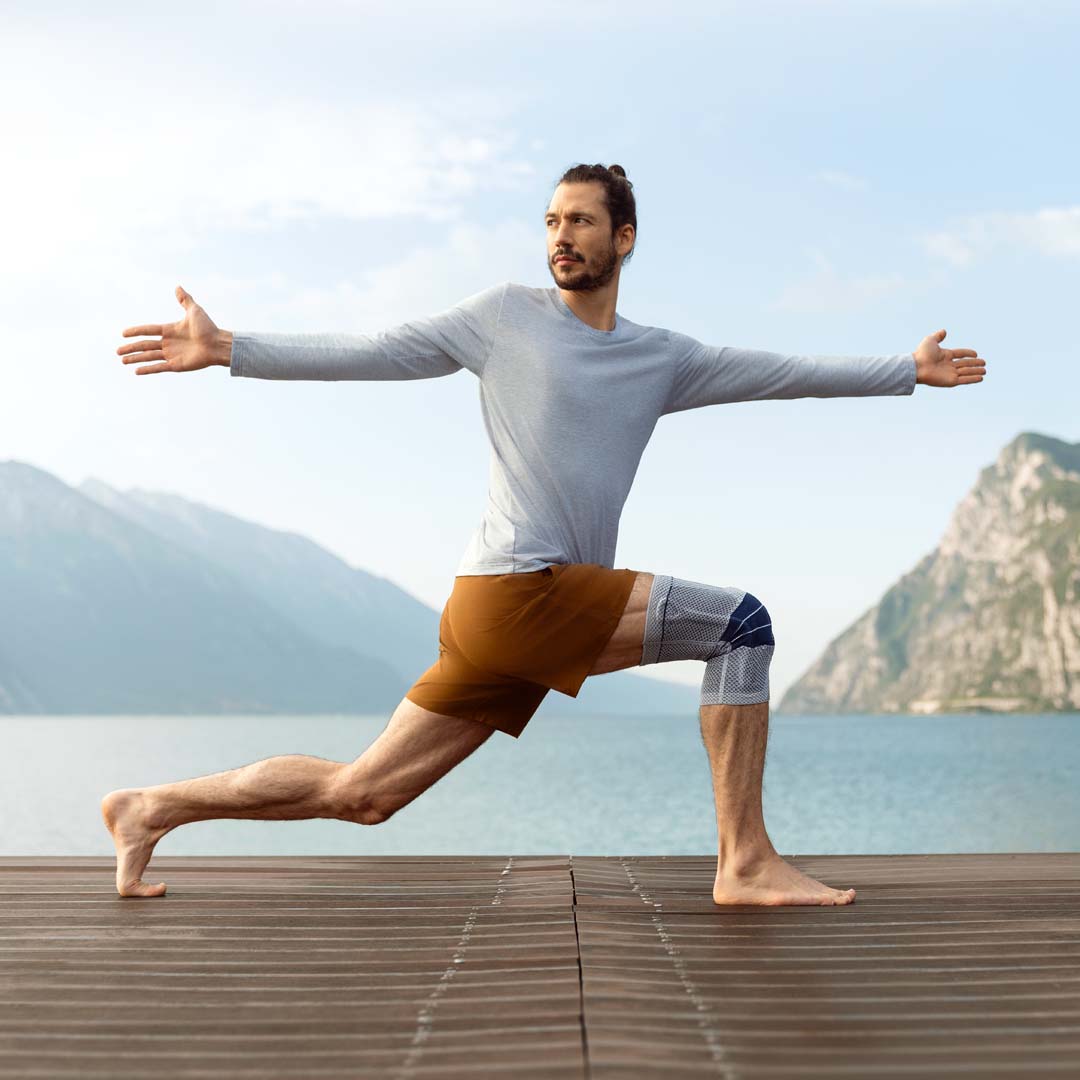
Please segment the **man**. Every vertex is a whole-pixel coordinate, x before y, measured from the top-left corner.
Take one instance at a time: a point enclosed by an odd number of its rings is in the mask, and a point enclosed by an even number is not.
[[[767,610],[750,592],[613,566],[619,516],[655,422],[663,414],[720,402],[776,398],[912,394],[916,384],[951,387],[983,381],[986,363],[972,349],[941,349],[945,329],[925,337],[914,352],[882,357],[809,357],[705,345],[677,332],[632,323],[616,312],[620,272],[637,239],[633,188],[620,166],[576,165],[563,175],[546,210],[547,262],[555,287],[533,288],[509,282],[484,290],[441,313],[372,335],[236,333],[220,330],[182,287],[175,292],[186,314],[178,323],[129,327],[122,336],[151,335],[116,350],[140,375],[228,365],[232,376],[285,379],[402,379],[439,377],[468,367],[479,379],[483,419],[492,445],[488,507],[460,563],[440,623],[438,660],[414,683],[378,738],[352,763],[289,754],[207,777],[105,795],[102,814],[117,846],[117,889],[122,896],[162,896],[166,885],[141,880],[156,841],[180,824],[214,818],[291,819],[325,817],[372,825],[386,820],[478,748],[497,729],[517,737],[550,688],[575,696],[587,676],[673,659],[705,660],[699,722],[711,765],[718,834],[718,861],[712,897],[717,904],[848,904],[856,894],[817,882],[781,859],[767,835],[762,817],[761,786],[768,727],[768,669],[775,643]]]

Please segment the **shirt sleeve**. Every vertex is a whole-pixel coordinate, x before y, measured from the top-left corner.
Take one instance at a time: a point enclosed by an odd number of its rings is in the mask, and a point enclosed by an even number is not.
[[[872,356],[795,355],[730,346],[707,346],[685,334],[671,332],[671,360],[674,372],[663,413],[670,413],[714,404],[753,400],[856,396],[911,395],[917,382],[914,353]]]
[[[234,331],[230,359],[230,375],[250,378],[308,380],[401,380],[431,378],[449,375],[465,368],[480,376],[494,343],[507,282],[478,292],[437,314],[412,320],[376,333],[293,333]]]

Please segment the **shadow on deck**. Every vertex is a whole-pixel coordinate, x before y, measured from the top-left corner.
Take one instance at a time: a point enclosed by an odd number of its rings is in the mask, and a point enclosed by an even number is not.
[[[710,897],[715,860],[709,857],[154,857],[147,880],[168,882],[165,898],[121,899],[114,891],[112,858],[12,857],[0,859],[0,1077],[387,1077],[627,1078],[709,1076],[730,1078],[1078,1077],[1080,1069],[1080,853],[1033,854],[792,857],[796,866],[831,885],[858,889],[856,903],[843,907],[716,908]]]

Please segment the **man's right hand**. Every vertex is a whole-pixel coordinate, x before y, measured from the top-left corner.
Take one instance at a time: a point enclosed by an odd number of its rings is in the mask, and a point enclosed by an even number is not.
[[[232,332],[219,329],[206,313],[182,287],[177,286],[175,294],[185,313],[183,320],[169,324],[153,324],[130,327],[122,331],[123,338],[149,334],[155,337],[122,345],[116,350],[125,364],[157,361],[151,366],[136,367],[136,375],[168,371],[175,372],[192,371],[215,365],[230,366]]]

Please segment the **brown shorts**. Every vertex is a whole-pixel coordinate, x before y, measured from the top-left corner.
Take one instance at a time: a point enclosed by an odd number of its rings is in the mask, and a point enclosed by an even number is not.
[[[614,569],[595,564],[556,564],[537,571],[489,575],[457,575],[440,619],[438,660],[418,678],[405,695],[416,704],[440,714],[479,720],[517,738],[551,688],[574,698],[616,628],[630,594],[638,571],[624,568]]]

